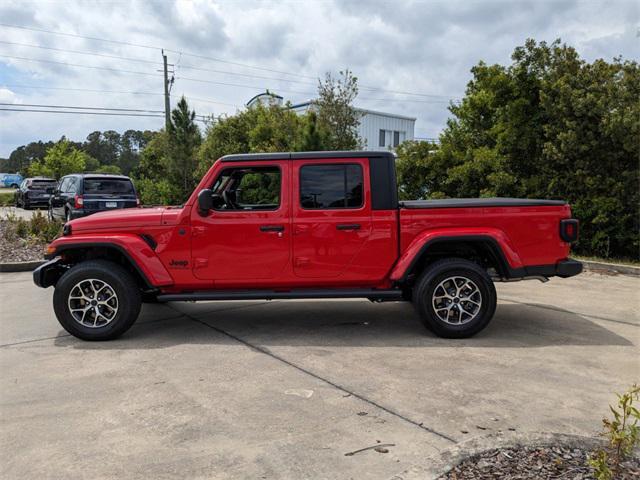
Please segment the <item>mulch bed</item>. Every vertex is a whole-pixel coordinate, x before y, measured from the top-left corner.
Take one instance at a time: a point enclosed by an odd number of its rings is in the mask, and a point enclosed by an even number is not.
[[[46,244],[18,238],[11,240],[7,240],[4,235],[7,223],[4,221],[0,221],[0,263],[12,263],[19,262],[43,260],[44,250]]]
[[[444,475],[439,478],[445,480],[471,480],[500,479],[509,480],[542,479],[549,480],[553,479],[572,480],[595,480],[592,469],[586,464],[590,451],[574,448],[557,447],[526,447],[497,449],[488,451],[467,459]],[[636,459],[625,462],[622,474],[615,480],[640,479],[640,462]]]

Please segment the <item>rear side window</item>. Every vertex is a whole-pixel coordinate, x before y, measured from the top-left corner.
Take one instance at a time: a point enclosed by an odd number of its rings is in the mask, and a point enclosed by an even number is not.
[[[132,182],[128,179],[106,178],[84,178],[84,194],[128,194],[132,195],[135,194]]]
[[[306,209],[326,209],[349,208],[360,208],[363,204],[363,176],[362,167],[357,164],[337,164],[335,165],[305,165],[300,170],[300,202],[302,207]]]

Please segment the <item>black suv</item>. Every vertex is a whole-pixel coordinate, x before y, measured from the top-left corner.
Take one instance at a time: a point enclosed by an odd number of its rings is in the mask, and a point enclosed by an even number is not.
[[[15,203],[15,207],[21,207],[27,210],[33,207],[48,207],[50,198],[52,193],[55,189],[57,183],[55,179],[43,177],[36,177],[32,178],[27,178],[23,180],[14,195]]]
[[[49,204],[49,218],[67,221],[101,211],[125,208],[133,208],[140,204],[133,184],[130,178],[122,175],[100,174],[86,174],[72,174],[61,178],[57,188],[52,194]]]

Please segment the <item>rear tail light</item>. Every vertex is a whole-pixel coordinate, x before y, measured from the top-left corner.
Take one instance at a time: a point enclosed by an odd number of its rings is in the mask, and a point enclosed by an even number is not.
[[[136,206],[138,206],[138,208],[141,204],[139,197],[136,197]]]
[[[573,243],[578,239],[579,225],[578,220],[574,219],[565,219],[560,221],[560,236],[562,240],[568,243]]]
[[[83,207],[83,197],[80,195],[76,195],[74,199],[75,200],[74,207],[74,208],[78,209]]]

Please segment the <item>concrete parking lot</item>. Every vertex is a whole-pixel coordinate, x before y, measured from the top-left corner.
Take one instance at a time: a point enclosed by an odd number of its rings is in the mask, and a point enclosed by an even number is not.
[[[459,341],[438,339],[422,328],[410,305],[398,303],[372,304],[365,301],[288,301],[145,305],[138,323],[120,340],[104,343],[87,343],[68,336],[58,325],[51,308],[52,291],[35,288],[28,273],[0,274],[0,380],[1,450],[0,478],[357,478],[385,479],[422,462],[430,455],[472,437],[500,431],[596,434],[615,393],[640,380],[640,278],[586,274],[570,279],[552,279],[547,285],[534,281],[498,285],[500,301],[494,322],[476,338]],[[378,444],[391,444],[384,449],[345,454]]]

